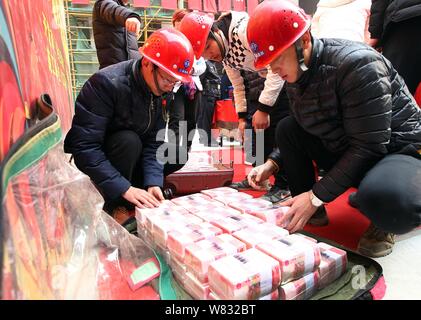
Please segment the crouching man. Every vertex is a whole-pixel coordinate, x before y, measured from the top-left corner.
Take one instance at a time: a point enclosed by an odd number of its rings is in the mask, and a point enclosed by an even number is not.
[[[159,205],[159,201],[164,199],[162,191],[163,177],[177,170],[182,166],[175,161],[164,165],[160,159],[172,157],[158,154],[164,140],[156,135],[164,132],[166,111],[162,103],[161,96],[172,91],[174,86],[181,81],[189,81],[192,63],[194,58],[191,44],[183,34],[173,29],[160,29],[152,34],[140,50],[142,57],[137,60],[131,60],[112,65],[97,72],[86,82],[77,98],[72,126],[65,139],[64,151],[73,155],[76,166],[83,172],[88,175],[104,197],[105,202],[104,209],[122,224],[129,218],[128,210],[138,207],[155,207]]]
[[[371,220],[371,225],[360,240],[358,250],[366,256],[379,257],[391,253],[394,243],[394,234],[402,234],[410,231],[421,224],[421,113],[403,80],[387,59],[366,45],[345,40],[333,39],[317,39],[310,33],[310,18],[299,8],[287,1],[264,1],[256,8],[248,23],[247,37],[255,56],[256,68],[268,65],[286,81],[286,87],[290,101],[291,115],[280,121],[277,127],[276,139],[280,152],[273,152],[265,164],[253,170],[248,177],[250,184],[257,187],[283,164],[293,198],[281,204],[292,207],[286,219],[293,217],[289,228],[292,233],[303,228],[310,218],[327,219],[324,204],[332,201],[351,187],[357,187],[358,191],[350,196],[349,202]],[[313,161],[328,173],[316,183]]]

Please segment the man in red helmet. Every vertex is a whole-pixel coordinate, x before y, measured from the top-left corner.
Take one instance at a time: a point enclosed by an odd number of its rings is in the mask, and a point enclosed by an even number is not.
[[[65,139],[64,148],[66,153],[72,153],[77,167],[90,177],[103,195],[105,200],[104,209],[120,222],[128,218],[127,211],[136,206],[140,208],[158,206],[160,200],[164,199],[161,189],[164,176],[181,168],[176,159],[170,161],[173,165],[165,164],[158,160],[164,157],[175,158],[175,154],[163,155],[158,152],[162,143],[165,126],[164,118],[166,114],[163,108],[161,96],[173,90],[174,85],[182,81],[190,81],[190,74],[194,56],[191,44],[183,34],[173,29],[160,29],[152,34],[140,50],[143,57],[137,60],[131,60],[112,65],[97,72],[86,82],[76,100],[75,114],[71,128]]]
[[[358,249],[363,254],[374,257],[384,256],[391,252],[394,244],[394,234],[406,233],[421,224],[421,111],[416,105],[404,82],[388,60],[371,48],[360,43],[336,39],[317,39],[312,36],[310,30],[310,18],[299,8],[287,1],[264,1],[257,7],[250,19],[247,31],[248,40],[255,56],[256,67],[269,64],[274,72],[280,75],[287,83],[286,87],[290,101],[291,115],[284,119],[278,124],[276,136],[280,152],[272,154],[269,160],[249,176],[250,183],[256,187],[279,167],[281,158],[286,172],[293,198],[282,204],[292,207],[284,219],[292,218],[289,229],[292,233],[301,229],[313,215],[324,211],[324,204],[332,201],[351,187],[357,187],[358,191],[350,196],[350,203],[370,219],[371,225],[359,242]],[[320,180],[315,180],[313,161],[328,173]]]

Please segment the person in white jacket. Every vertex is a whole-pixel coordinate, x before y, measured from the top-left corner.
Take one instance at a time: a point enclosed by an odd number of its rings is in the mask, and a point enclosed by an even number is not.
[[[368,30],[370,14],[371,0],[320,0],[317,5],[317,9],[312,19],[312,24],[311,28],[312,34],[319,38],[337,38],[346,39],[354,41],[364,42],[368,44],[370,39],[370,34]]]
[[[221,62],[233,86],[235,107],[239,117],[239,131],[244,135],[247,113],[247,105],[246,92],[241,70],[257,72],[266,79],[260,96],[258,105],[252,119],[252,125],[255,130],[265,130],[264,141],[265,146],[270,145],[270,152],[275,146],[275,129],[278,122],[284,117],[288,115],[288,99],[283,88],[284,80],[269,69],[271,68],[256,69],[254,65],[254,56],[247,40],[246,32],[249,15],[245,12],[230,11],[222,15],[211,26],[204,22],[204,17],[199,14],[190,14],[188,21],[186,15],[181,22],[180,29],[192,43],[193,47],[197,46],[202,50],[201,54],[204,59]],[[290,195],[288,185],[282,169],[275,179],[275,184],[263,198],[270,201],[275,202],[286,200]],[[251,188],[246,179],[232,186],[241,189]],[[198,36],[198,30],[207,30],[203,39]],[[265,154],[261,160],[257,159],[258,164],[266,159]]]

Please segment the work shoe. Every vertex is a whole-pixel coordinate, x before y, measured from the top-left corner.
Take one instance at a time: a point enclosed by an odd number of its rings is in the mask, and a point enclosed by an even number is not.
[[[395,235],[391,233],[385,232],[376,227],[372,222],[361,238],[358,244],[358,252],[363,255],[370,257],[377,258],[386,256],[392,252],[395,241]]]
[[[357,193],[355,192],[354,192],[350,194],[348,198],[348,204],[352,207],[358,209],[357,197]]]
[[[329,221],[326,210],[324,205],[319,206],[316,211],[307,223],[310,225],[317,226],[324,226],[328,225]]]
[[[232,183],[232,184],[228,186],[234,189],[241,190],[251,190],[252,188],[249,183],[247,178],[245,178],[245,179],[239,182]]]
[[[291,194],[289,190],[287,189],[283,189],[275,185],[271,187],[271,188],[267,193],[260,197],[260,199],[266,200],[271,202],[274,203],[282,202],[290,198],[291,198]]]

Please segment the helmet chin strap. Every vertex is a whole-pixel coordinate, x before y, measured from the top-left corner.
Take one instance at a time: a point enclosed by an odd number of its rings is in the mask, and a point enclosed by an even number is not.
[[[156,88],[158,92],[158,96],[161,96],[166,92],[160,88],[159,83],[157,77],[157,73],[156,69],[159,68],[155,65],[153,65],[153,77]]]
[[[295,42],[295,48],[298,62],[300,69],[304,72],[308,70],[308,67],[306,66],[304,62],[304,58],[303,49],[301,43],[301,39],[300,39]]]

